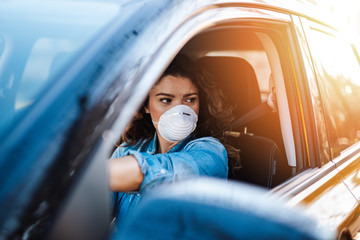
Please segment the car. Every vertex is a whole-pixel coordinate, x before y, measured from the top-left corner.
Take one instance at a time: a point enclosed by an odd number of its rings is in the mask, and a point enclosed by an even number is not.
[[[299,209],[320,228],[325,227],[336,232],[338,239],[359,238],[360,222],[359,216],[360,182],[360,129],[359,122],[360,70],[358,48],[329,22],[319,16],[319,12],[301,1],[231,0],[172,1],[168,0],[149,1],[114,0],[102,1],[81,0],[67,1],[15,1],[4,1],[0,7],[0,133],[2,140],[0,144],[0,239],[104,239],[111,235],[109,224],[111,216],[106,163],[121,135],[153,85],[177,53],[186,55],[212,75],[234,109],[234,122],[222,132],[232,146],[238,149],[242,162],[242,169],[229,169],[229,185],[244,183],[266,189],[266,193],[283,201],[283,208]]]

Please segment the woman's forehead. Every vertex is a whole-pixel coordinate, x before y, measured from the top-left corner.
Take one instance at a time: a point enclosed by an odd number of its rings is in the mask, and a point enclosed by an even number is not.
[[[159,82],[155,85],[153,86],[152,91],[153,92],[163,91],[180,92],[187,92],[189,91],[194,92],[198,92],[198,88],[196,86],[190,79],[186,77],[168,75],[163,77],[162,77]]]

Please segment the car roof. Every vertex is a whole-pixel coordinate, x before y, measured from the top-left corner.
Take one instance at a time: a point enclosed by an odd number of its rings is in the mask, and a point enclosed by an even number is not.
[[[306,0],[217,0],[213,1],[209,0],[214,4],[227,5],[233,5],[233,6],[237,5],[245,7],[256,7],[267,10],[272,10],[285,13],[292,14],[307,18],[332,28],[335,29],[336,23],[331,17],[325,10],[320,8],[316,5],[316,1]]]
[[[190,1],[193,7],[193,10],[197,10],[206,7],[227,6],[231,7],[232,6],[259,8],[267,10],[273,10],[284,13],[293,14],[311,19],[311,20],[330,26],[325,23],[330,23],[332,27],[336,26],[336,22],[322,9],[320,9],[312,0],[201,0],[193,3]],[[48,11],[50,15],[53,12],[57,13],[61,8],[66,9],[66,13],[75,15],[81,11],[81,5],[93,5],[95,8],[98,7],[104,8],[112,6],[114,9],[119,8],[118,10],[132,8],[132,5],[151,3],[149,0],[133,1],[129,0],[106,0],[108,1],[94,0],[86,1],[82,0],[72,1],[58,0],[49,2],[42,0],[37,0],[30,2],[21,0],[17,1],[4,2],[0,8],[0,12],[3,19],[6,15],[11,16],[11,19],[18,18],[19,16],[26,17],[26,12],[41,12]],[[170,5],[172,1],[166,0],[162,0],[163,3]],[[31,19],[36,19],[36,14],[31,14]],[[162,5],[152,4],[154,8],[158,7]],[[75,19],[70,18],[72,22]],[[187,9],[191,11],[191,7]]]

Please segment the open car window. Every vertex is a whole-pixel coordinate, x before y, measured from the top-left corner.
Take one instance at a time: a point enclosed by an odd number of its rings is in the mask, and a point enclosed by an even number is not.
[[[231,164],[231,159],[229,159],[229,178],[259,185],[270,189],[282,183],[292,176],[296,167],[295,150],[289,110],[281,65],[277,48],[269,34],[256,28],[252,29],[245,27],[230,27],[225,25],[207,29],[194,36],[179,52],[189,57],[198,65],[215,79],[216,84],[226,96],[228,104],[232,105],[234,122],[242,117],[250,115],[255,111],[255,117],[250,117],[242,124],[235,126],[231,124],[223,128],[227,143],[239,150],[242,168],[235,170]],[[274,106],[267,106],[271,97]],[[266,104],[266,110],[260,110]]]

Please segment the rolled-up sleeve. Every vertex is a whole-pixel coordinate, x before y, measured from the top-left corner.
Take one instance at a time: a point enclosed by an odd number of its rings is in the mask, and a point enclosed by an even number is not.
[[[194,140],[188,143],[184,148],[179,151],[171,152],[163,154],[157,154],[153,155],[148,153],[140,152],[134,150],[130,150],[125,154],[130,155],[134,155],[138,162],[144,175],[144,178],[139,190],[141,192],[145,192],[162,183],[167,183],[199,176],[209,176],[223,178],[227,178],[228,171],[226,150],[222,144],[216,139],[209,137],[205,137]]]

